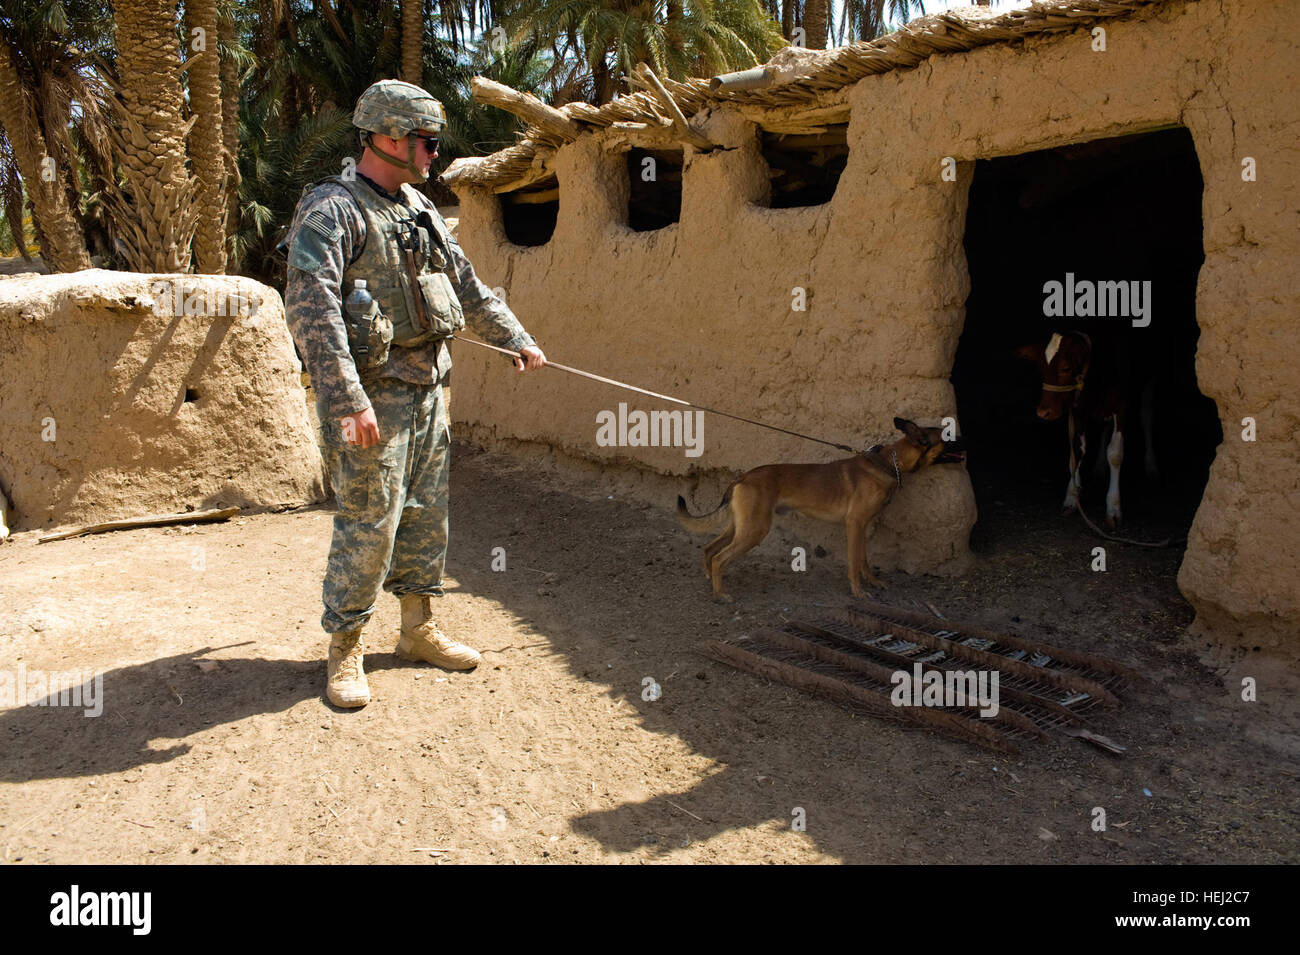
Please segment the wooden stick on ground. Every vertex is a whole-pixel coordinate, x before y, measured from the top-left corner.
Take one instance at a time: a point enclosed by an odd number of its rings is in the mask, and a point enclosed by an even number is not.
[[[37,543],[43,543],[116,530],[179,524],[187,524],[225,520],[239,513],[240,507],[228,507],[228,508],[137,517],[86,525],[40,538]]]

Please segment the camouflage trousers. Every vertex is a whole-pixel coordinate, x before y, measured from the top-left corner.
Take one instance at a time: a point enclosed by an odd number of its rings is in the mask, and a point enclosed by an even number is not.
[[[449,427],[440,385],[414,385],[391,377],[366,382],[365,388],[378,422],[379,443],[367,449],[344,442],[339,419],[322,421],[321,450],[338,503],[323,590],[322,628],[328,633],[347,632],[363,626],[372,615],[381,588],[396,595],[440,595],[448,536]]]

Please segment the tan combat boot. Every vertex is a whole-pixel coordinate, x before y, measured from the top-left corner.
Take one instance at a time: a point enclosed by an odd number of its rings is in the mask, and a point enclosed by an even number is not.
[[[447,638],[432,620],[430,597],[426,595],[405,595],[400,598],[402,619],[401,634],[397,647],[397,656],[409,660],[422,660],[450,670],[467,670],[475,668],[482,662],[481,656],[476,650]]]
[[[350,708],[365,706],[370,700],[368,685],[363,667],[363,643],[360,629],[349,632],[332,634],[328,655],[326,696],[337,707]]]

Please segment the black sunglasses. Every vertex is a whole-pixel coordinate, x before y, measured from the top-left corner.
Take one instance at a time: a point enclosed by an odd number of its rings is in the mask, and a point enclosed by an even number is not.
[[[439,135],[426,136],[416,133],[411,134],[415,139],[423,141],[427,152],[432,153],[436,153],[438,147]]]

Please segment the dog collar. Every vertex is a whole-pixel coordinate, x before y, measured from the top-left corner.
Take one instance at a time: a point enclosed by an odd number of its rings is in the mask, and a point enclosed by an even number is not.
[[[901,471],[896,452],[891,449],[891,456],[896,483],[896,489],[901,487]],[[877,444],[869,447],[862,452],[863,456],[878,455],[885,448],[882,444]]]

